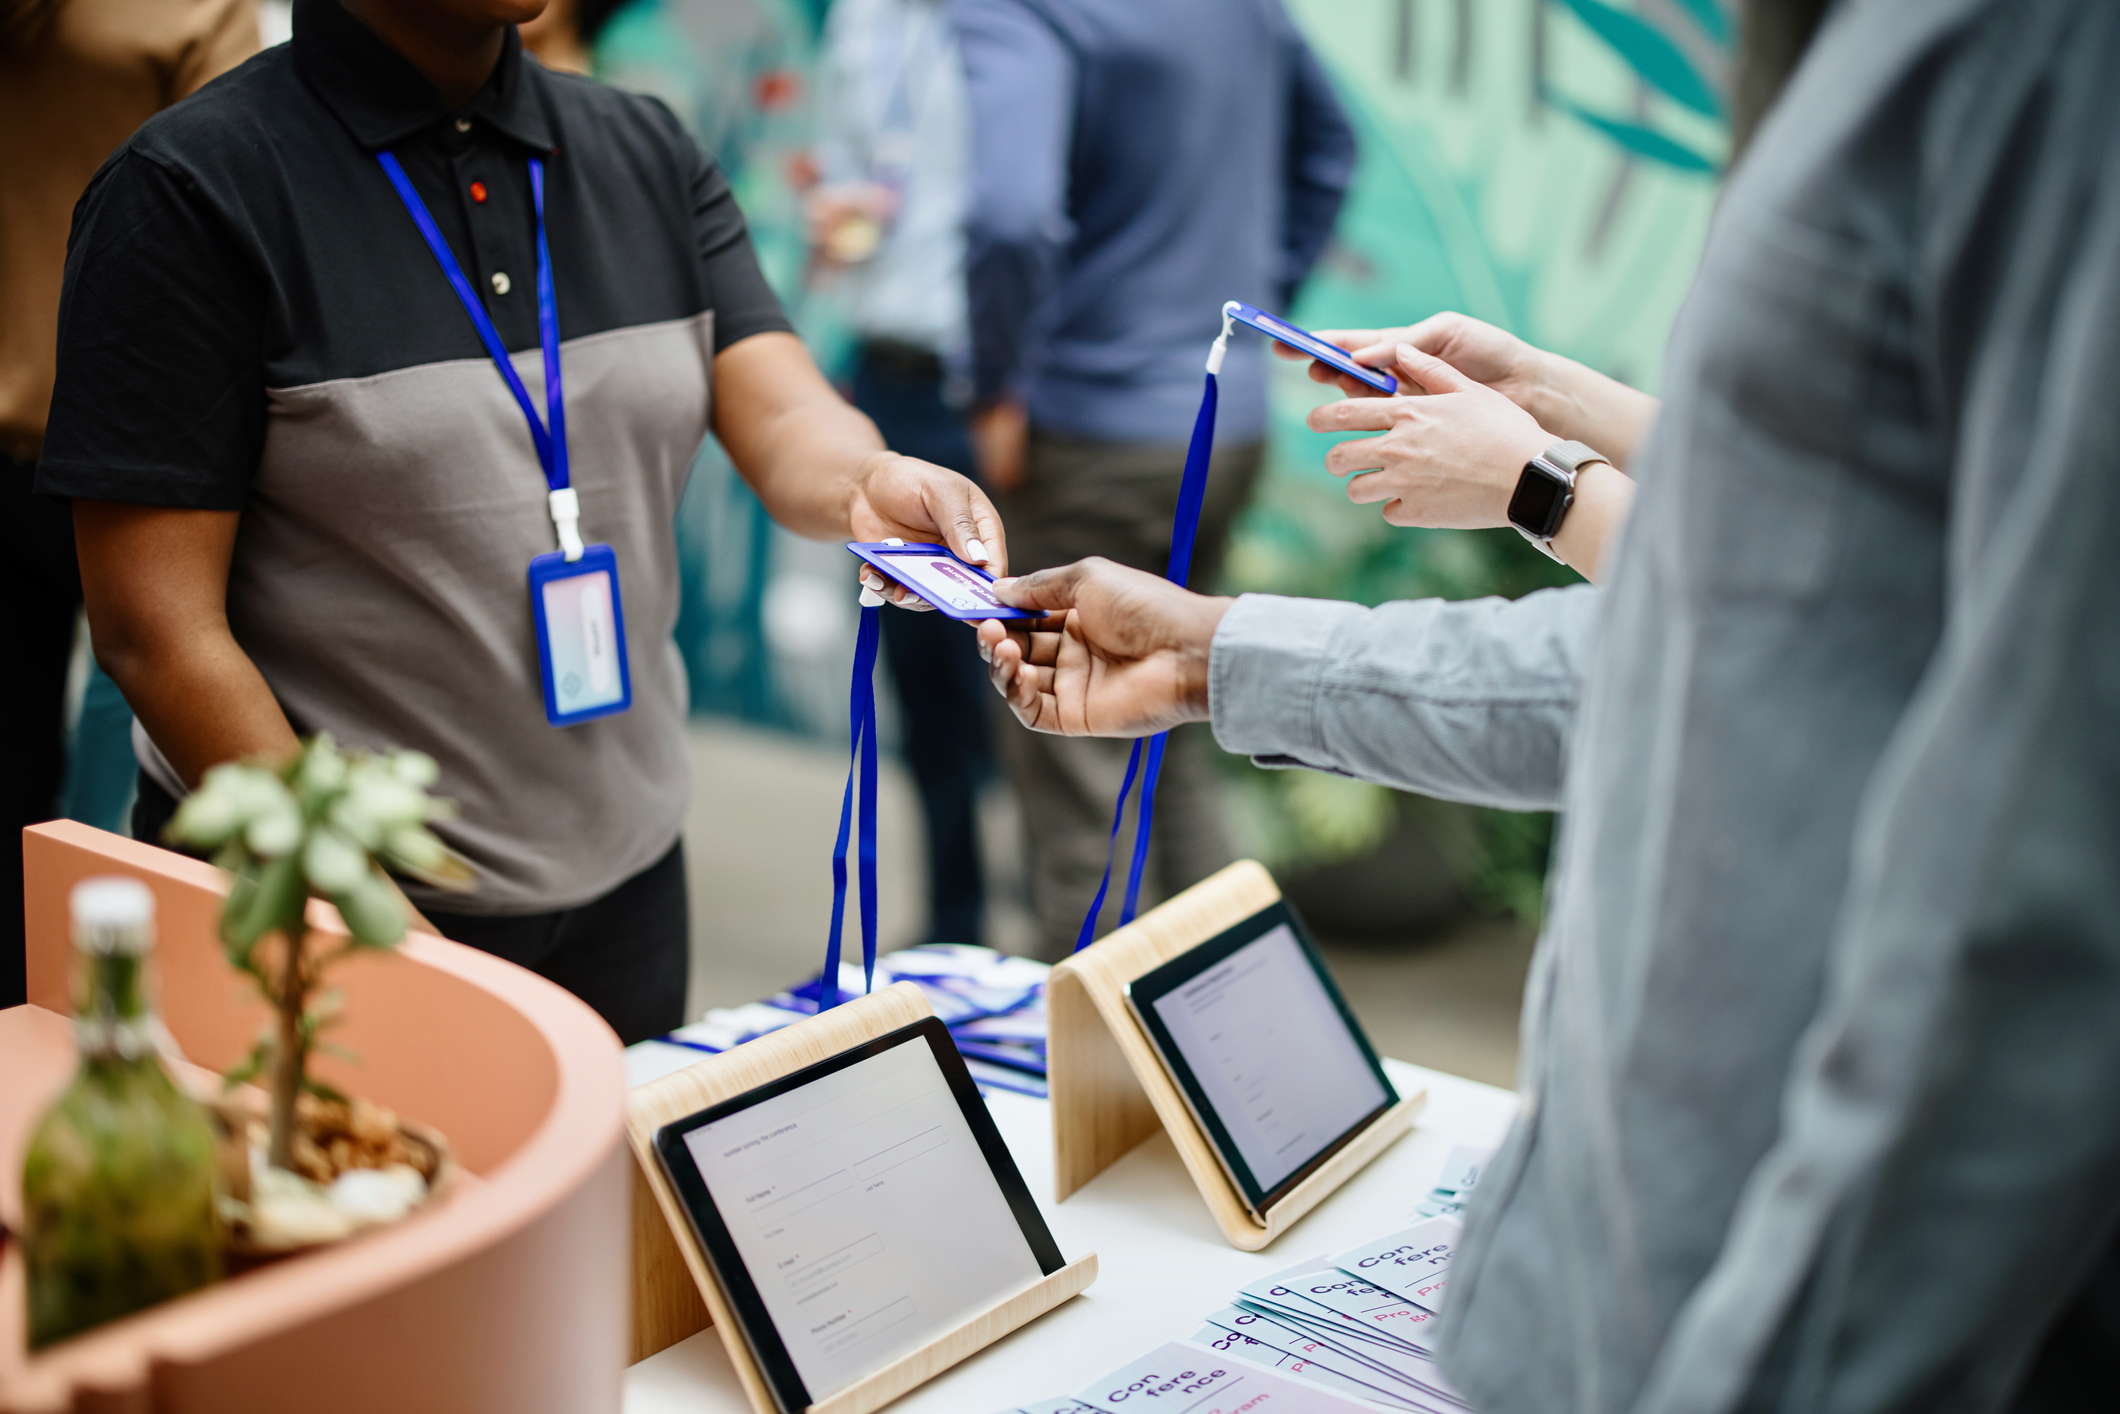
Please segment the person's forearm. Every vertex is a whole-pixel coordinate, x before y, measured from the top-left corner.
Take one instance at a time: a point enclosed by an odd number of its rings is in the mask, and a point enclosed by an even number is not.
[[[281,758],[296,749],[296,738],[269,687],[231,634],[225,612],[228,569],[241,518],[233,511],[185,510],[78,498],[72,507],[83,596],[97,662],[119,687],[149,735],[188,787],[213,765],[246,756]]]
[[[1608,555],[1628,517],[1635,492],[1635,483],[1620,471],[1599,461],[1585,464],[1577,475],[1573,503],[1551,545],[1556,557],[1594,583],[1602,583],[1609,566]]]
[[[92,610],[91,627],[98,663],[118,686],[148,734],[187,787],[195,787],[206,770],[222,762],[255,756],[280,761],[298,749],[298,740],[274,696],[253,663],[225,630],[217,635],[140,641],[112,625],[99,628]]]
[[[1537,390],[1528,409],[1541,425],[1563,439],[1582,442],[1596,449],[1624,472],[1662,407],[1659,400],[1560,355],[1539,350],[1543,373],[1534,383]]]
[[[1561,801],[1566,745],[1575,714],[1598,599],[1588,585],[1536,592],[1518,600],[1398,601],[1376,607],[1245,595],[1218,625],[1211,651],[1212,726],[1222,748],[1272,766],[1304,765],[1443,799],[1512,810],[1552,810]]]
[[[876,460],[892,457],[872,421],[834,397],[810,410],[783,413],[761,431],[765,447],[736,463],[774,520],[796,533],[815,539],[846,539],[850,533],[850,508],[860,482]]]
[[[845,538],[849,532],[851,505],[863,478],[879,459],[891,456],[873,422],[842,399],[821,376],[799,339],[784,333],[764,333],[732,345],[716,358],[714,430],[736,467],[776,521],[799,534],[814,538]]]

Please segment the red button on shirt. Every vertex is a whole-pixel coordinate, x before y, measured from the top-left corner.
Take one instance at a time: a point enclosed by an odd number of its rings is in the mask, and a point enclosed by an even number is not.
[[[475,181],[470,184],[469,191],[475,203],[483,204],[487,198],[487,189],[483,183]]]

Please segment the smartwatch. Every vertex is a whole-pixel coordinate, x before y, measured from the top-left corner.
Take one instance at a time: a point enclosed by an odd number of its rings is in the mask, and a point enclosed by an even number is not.
[[[1579,467],[1607,458],[1581,442],[1564,441],[1554,444],[1525,465],[1508,507],[1508,521],[1529,541],[1558,562],[1550,544],[1553,537],[1558,533],[1574,500],[1574,487]]]

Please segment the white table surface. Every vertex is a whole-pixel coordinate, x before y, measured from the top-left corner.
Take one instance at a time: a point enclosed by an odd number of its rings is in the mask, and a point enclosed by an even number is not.
[[[1226,1245],[1166,1134],[1158,1132],[1062,1204],[1052,1203],[1052,1143],[1047,1102],[999,1092],[988,1104],[1066,1259],[1097,1252],[1099,1277],[1088,1290],[892,1404],[892,1414],[986,1414],[1073,1391],[1166,1340],[1188,1338],[1244,1284],[1314,1256],[1341,1251],[1409,1220],[1454,1146],[1499,1144],[1517,1108],[1515,1093],[1390,1059],[1386,1068],[1402,1095],[1426,1088],[1429,1103],[1413,1129],[1263,1252],[1247,1254]],[[709,1328],[628,1369],[623,1414],[748,1414],[748,1405],[715,1330]]]

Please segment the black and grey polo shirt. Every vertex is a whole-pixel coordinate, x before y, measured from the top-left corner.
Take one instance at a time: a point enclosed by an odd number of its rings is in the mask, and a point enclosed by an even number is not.
[[[76,211],[61,317],[58,378],[37,485],[46,494],[242,512],[226,600],[230,626],[300,733],[329,730],[345,745],[418,747],[441,763],[440,789],[462,807],[440,830],[477,868],[476,892],[446,897],[449,910],[523,914],[587,902],[657,860],[677,838],[690,791],[685,677],[671,637],[680,601],[673,514],[708,421],[711,359],[737,339],[790,326],[760,273],[726,180],[659,103],[542,69],[510,34],[494,78],[469,106],[453,113],[419,73],[332,0],[297,0],[293,43],[267,51],[146,124],[98,173]],[[523,416],[374,154],[395,151],[480,294],[527,388],[542,387],[529,156],[546,158],[546,224],[558,302],[569,443],[585,538],[616,549],[635,697],[629,712],[560,730],[546,724],[526,573],[531,557],[556,548],[542,473]]]

